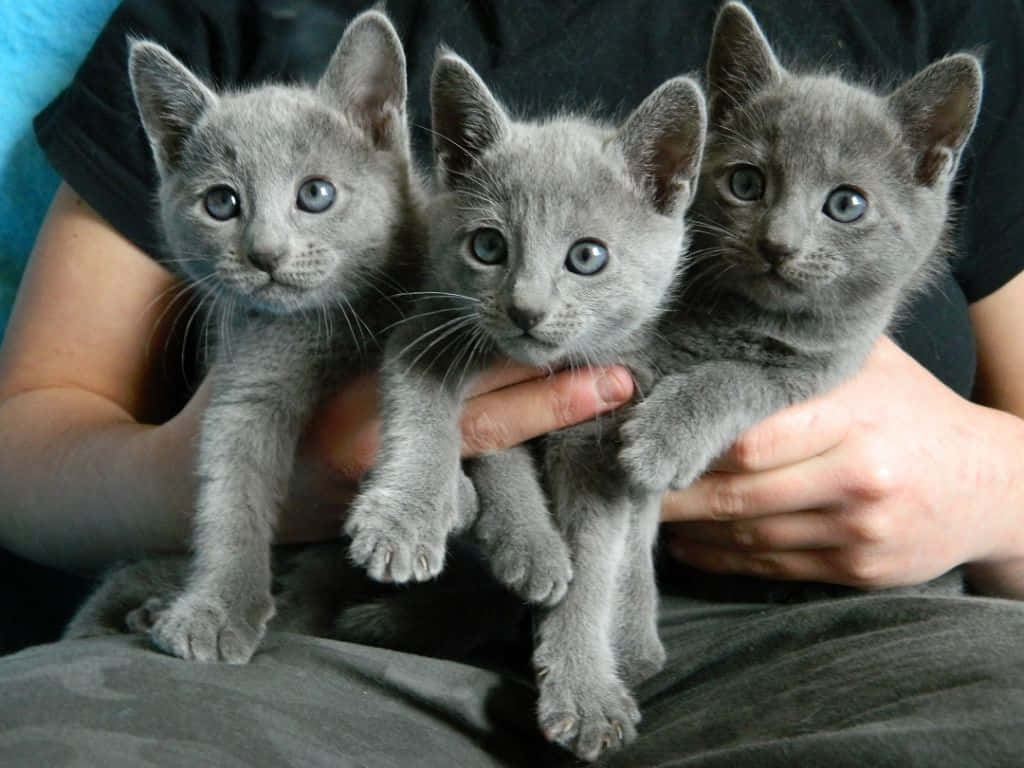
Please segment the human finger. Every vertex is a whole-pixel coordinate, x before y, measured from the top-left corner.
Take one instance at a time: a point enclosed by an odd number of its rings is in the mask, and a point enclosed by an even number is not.
[[[687,488],[665,494],[661,518],[665,521],[732,521],[791,512],[831,507],[842,499],[839,478],[842,466],[834,451],[798,463],[760,472],[711,472],[704,475]]]
[[[735,472],[757,472],[793,464],[821,454],[841,443],[848,433],[851,423],[851,415],[840,395],[831,393],[784,409],[746,430],[712,466],[713,470]]]
[[[537,368],[509,360],[503,360],[496,363],[481,373],[475,380],[469,390],[467,397],[471,398],[487,392],[511,386],[531,379],[543,377],[546,373]]]
[[[629,401],[633,392],[633,380],[627,369],[616,366],[605,369],[589,368],[562,372],[543,378],[534,378],[515,385],[491,391],[466,401],[460,421],[463,439],[463,455],[468,456],[497,451],[549,432],[592,418],[598,414],[615,408]]]
[[[670,539],[754,552],[817,549],[842,546],[850,541],[850,535],[828,510],[815,510],[772,515],[745,520],[726,522],[709,522],[701,521],[670,524],[666,536]]]

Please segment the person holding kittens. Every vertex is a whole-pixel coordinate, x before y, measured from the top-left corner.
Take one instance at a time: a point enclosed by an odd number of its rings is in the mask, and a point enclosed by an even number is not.
[[[935,288],[921,295],[853,378],[822,397],[777,413],[743,435],[702,479],[665,499],[663,535],[673,556],[662,568],[662,634],[669,665],[637,692],[645,715],[636,744],[603,758],[607,765],[655,765],[686,759],[701,766],[838,763],[1009,765],[1022,747],[1016,726],[1024,716],[1020,638],[1024,589],[1024,508],[1018,446],[1024,443],[1019,341],[1022,196],[1017,190],[1021,9],[1015,2],[964,8],[954,3],[822,7],[752,1],[752,9],[787,66],[825,67],[898,80],[946,53],[985,46],[985,97],[974,134],[960,161],[954,267]],[[65,181],[38,240],[0,356],[0,486],[4,493],[0,545],[25,558],[67,570],[91,570],[139,552],[183,549],[188,527],[192,438],[208,391],[180,373],[198,357],[175,313],[175,280],[160,254],[150,214],[153,171],[126,85],[126,31],[160,41],[220,84],[318,76],[344,25],[364,4],[127,3],[115,14],[69,89],[37,121],[39,140]],[[33,749],[31,734],[54,716],[103,733],[104,755],[132,755],[140,736],[158,737],[163,755],[270,765],[307,752],[372,764],[517,764],[552,759],[532,725],[533,692],[514,671],[280,635],[237,674],[162,657],[123,637],[33,648],[0,661],[0,677],[14,696],[29,677],[39,705],[4,712],[18,749]],[[602,105],[626,111],[662,79],[703,68],[717,2],[692,1],[624,13],[613,3],[574,4],[408,3],[390,11],[408,54],[412,122],[426,120],[426,79],[436,44],[443,39],[472,61],[497,94],[515,108]],[[325,403],[301,443],[294,493],[277,535],[284,542],[333,538],[359,477],[373,460],[374,384],[366,377]],[[633,396],[628,374],[616,368],[548,379],[502,368],[486,379],[462,420],[465,453],[494,450],[621,405]],[[138,719],[116,723],[102,696],[137,701]],[[803,580],[823,585],[814,599],[788,586]],[[103,678],[74,677],[74,701],[60,680],[98,668]],[[959,582],[960,566],[972,595],[948,594]],[[68,730],[67,748],[86,749]],[[416,130],[420,151],[430,138]]]

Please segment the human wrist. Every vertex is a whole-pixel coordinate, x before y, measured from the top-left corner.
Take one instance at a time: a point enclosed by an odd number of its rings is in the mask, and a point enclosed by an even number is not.
[[[994,460],[978,483],[978,488],[989,500],[979,499],[979,505],[985,510],[990,521],[987,540],[980,556],[972,560],[971,565],[978,566],[977,571],[992,568],[999,570],[1015,567],[1013,563],[1024,563],[1024,462],[1020,461],[1024,453],[1024,420],[1010,413],[981,406],[974,406],[991,445],[996,448],[988,453]]]

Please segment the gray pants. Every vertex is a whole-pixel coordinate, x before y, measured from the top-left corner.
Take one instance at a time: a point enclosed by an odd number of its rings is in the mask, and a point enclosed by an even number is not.
[[[689,595],[663,594],[661,627],[669,658],[666,669],[639,689],[643,717],[637,742],[602,761],[609,766],[872,766],[1024,766],[1024,604],[973,597],[904,593],[829,598],[792,604],[708,601]],[[534,724],[534,689],[524,668],[508,671],[292,634],[272,633],[249,666],[206,665],[179,660],[151,650],[140,637],[116,636],[38,646],[0,659],[0,766],[205,766],[254,768],[288,766],[398,766],[403,768],[572,765],[572,760],[540,739]]]

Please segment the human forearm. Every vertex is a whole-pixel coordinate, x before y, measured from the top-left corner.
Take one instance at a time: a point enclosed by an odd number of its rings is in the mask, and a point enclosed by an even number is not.
[[[192,445],[197,416],[192,406],[162,426],[141,425],[111,401],[80,389],[48,388],[18,393],[0,405],[0,545],[28,558],[64,568],[88,570],[98,568],[117,559],[146,551],[182,549],[186,543],[193,491]]]

